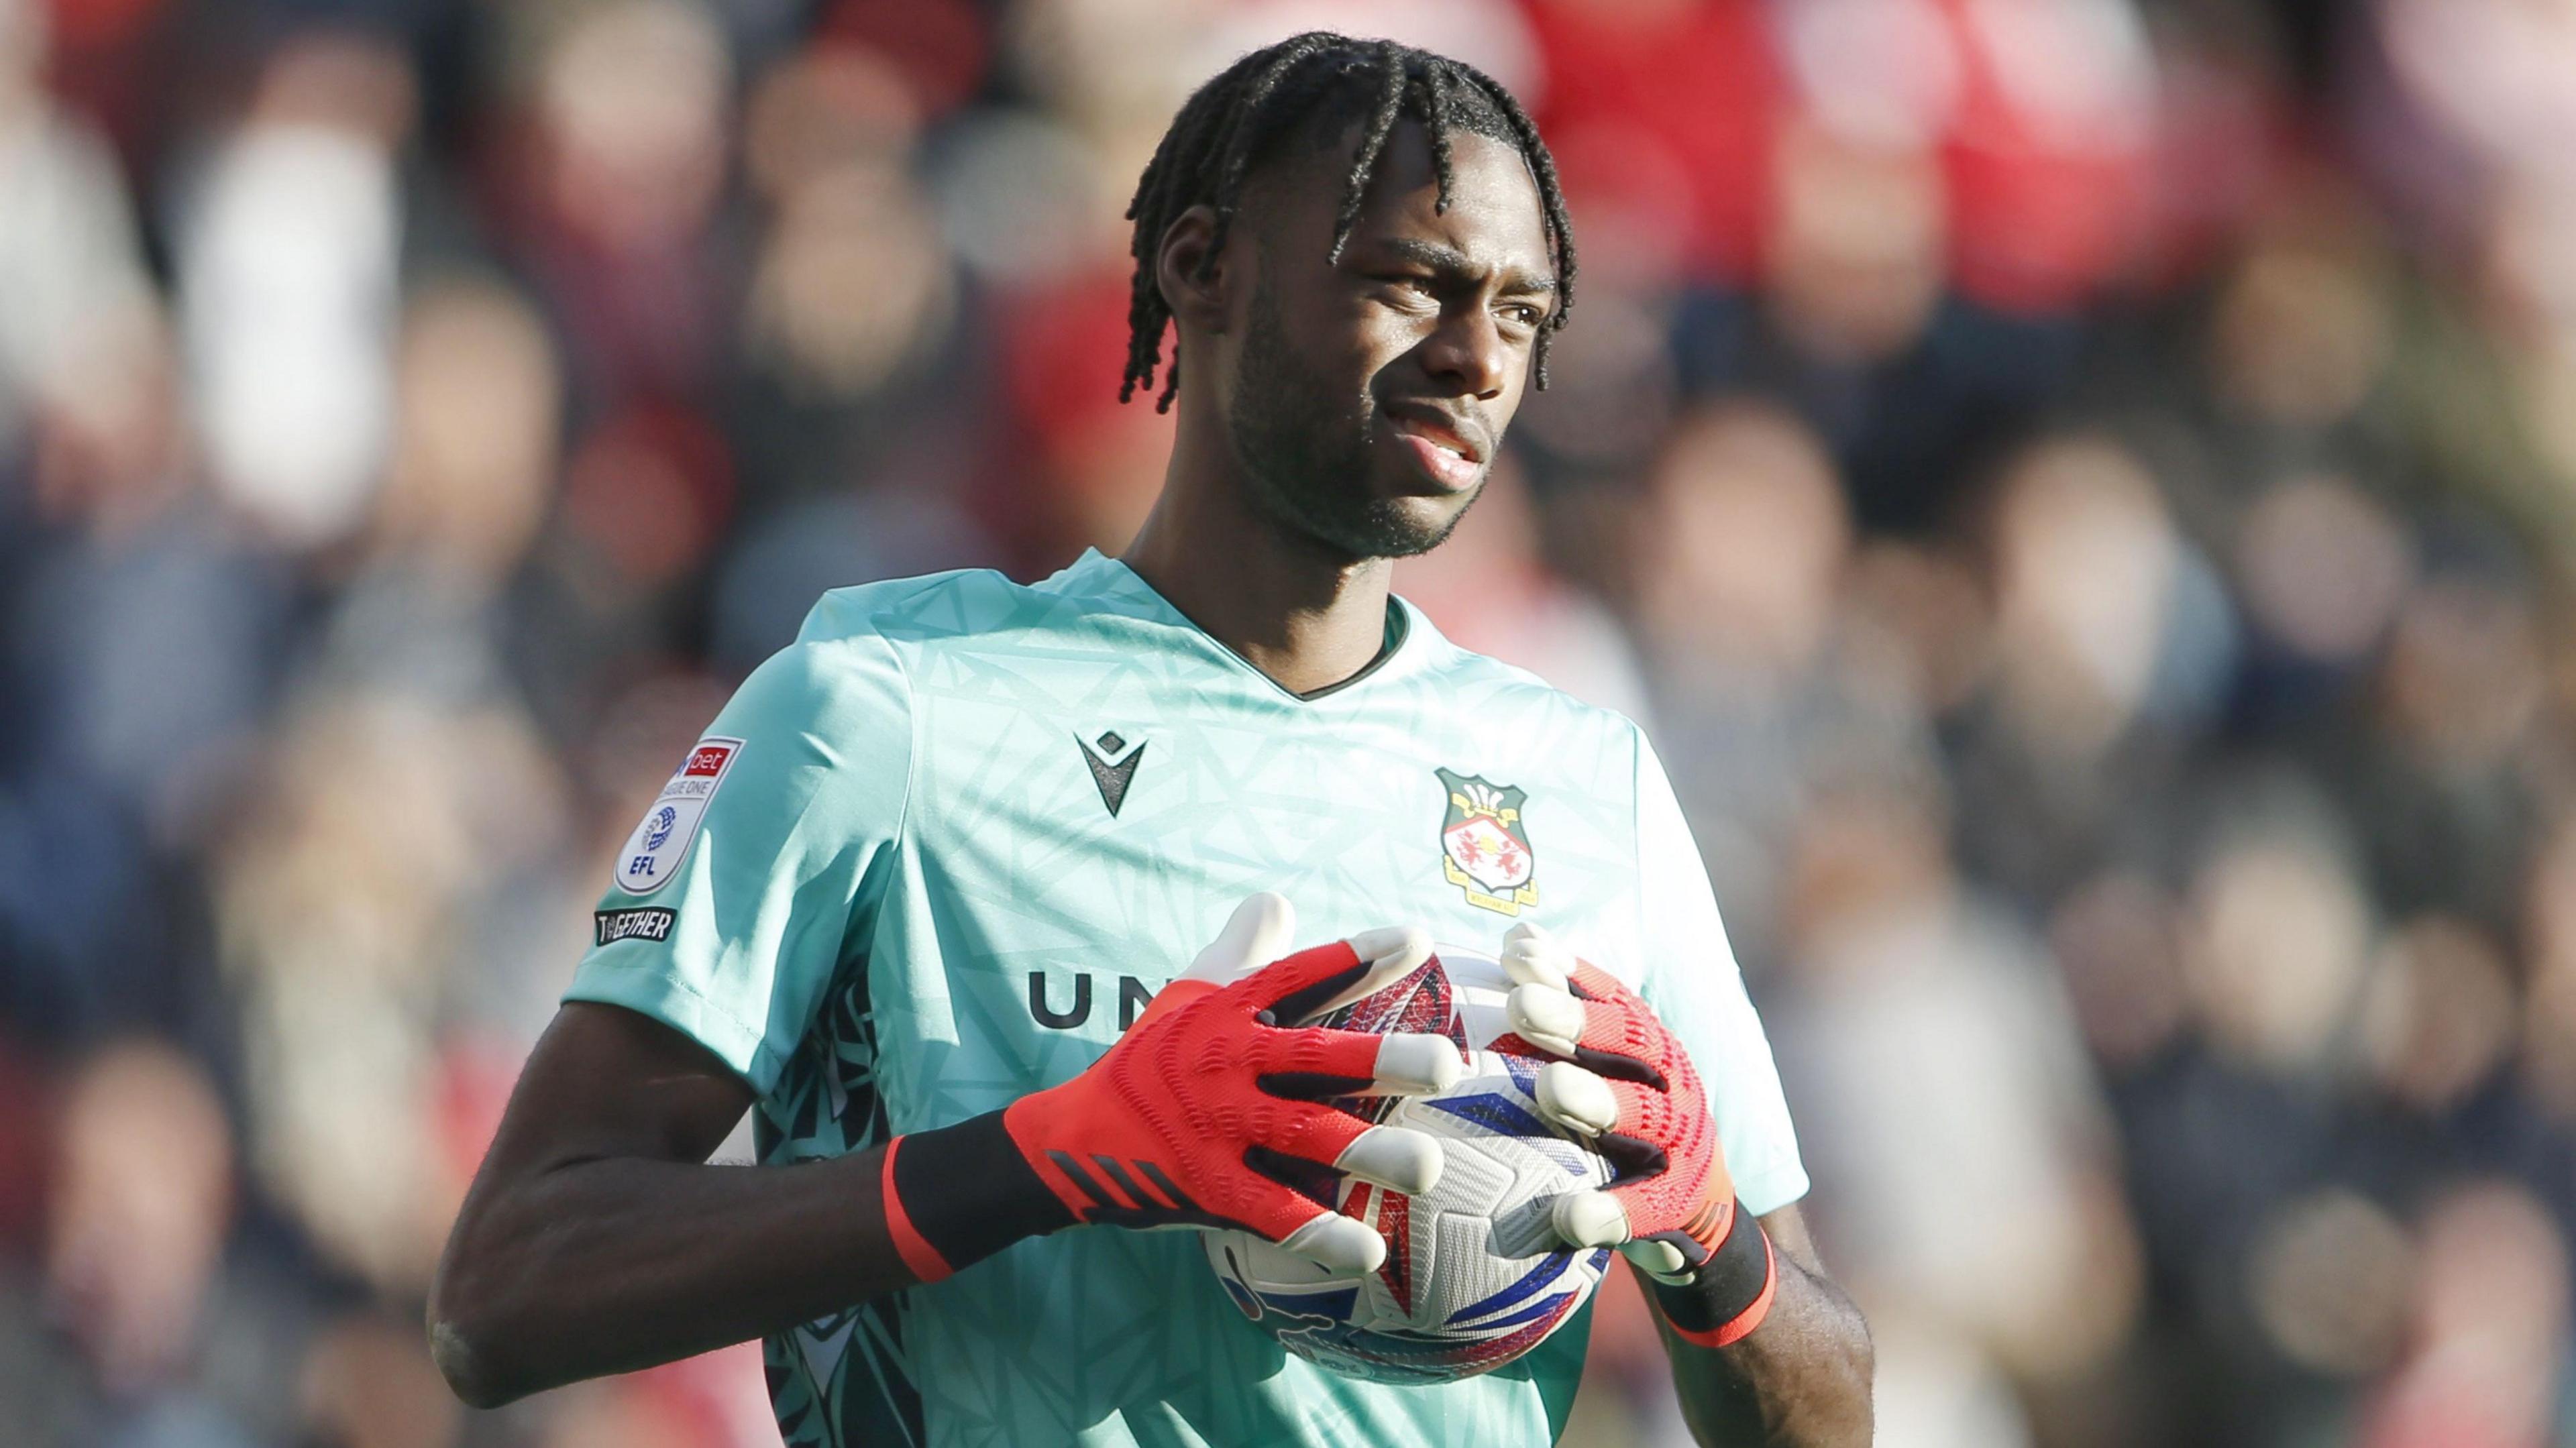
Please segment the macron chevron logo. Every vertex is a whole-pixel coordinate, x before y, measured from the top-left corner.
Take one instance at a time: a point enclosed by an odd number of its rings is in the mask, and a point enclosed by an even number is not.
[[[1113,818],[1118,815],[1146,746],[1142,738],[1130,741],[1113,729],[1105,731],[1094,740],[1086,741],[1077,736],[1077,743],[1098,789],[1102,802]]]

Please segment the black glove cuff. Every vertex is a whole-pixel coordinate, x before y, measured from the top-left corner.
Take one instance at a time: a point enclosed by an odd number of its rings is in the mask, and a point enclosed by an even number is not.
[[[901,1136],[892,1164],[890,1185],[910,1226],[954,1272],[1024,1239],[1074,1225],[1074,1216],[1037,1175],[1008,1134],[999,1110],[949,1126]]]
[[[1734,1205],[1732,1225],[1728,1235],[1687,1284],[1669,1284],[1649,1279],[1656,1303],[1672,1326],[1687,1340],[1704,1346],[1723,1347],[1741,1339],[1760,1324],[1772,1301],[1776,1280],[1776,1263],[1770,1243],[1759,1224],[1738,1200]]]

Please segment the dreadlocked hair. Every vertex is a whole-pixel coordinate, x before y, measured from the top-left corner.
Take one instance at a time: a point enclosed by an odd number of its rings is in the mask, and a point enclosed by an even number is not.
[[[1467,130],[1517,147],[1537,180],[1556,272],[1558,306],[1537,333],[1535,359],[1536,386],[1547,387],[1549,338],[1567,323],[1574,299],[1575,248],[1553,160],[1528,116],[1503,85],[1470,65],[1385,40],[1358,40],[1314,30],[1248,54],[1194,92],[1178,114],[1145,169],[1126,216],[1133,222],[1129,351],[1120,393],[1122,403],[1154,383],[1171,314],[1157,284],[1156,255],[1169,225],[1193,205],[1211,205],[1215,214],[1214,232],[1196,273],[1208,275],[1236,217],[1246,178],[1285,134],[1322,121],[1365,122],[1346,176],[1328,258],[1337,263],[1361,213],[1364,194],[1397,123],[1407,115],[1421,122],[1431,142],[1438,189],[1435,209],[1446,212],[1452,184],[1452,132]],[[1178,391],[1177,363],[1165,370],[1156,411],[1168,411]]]

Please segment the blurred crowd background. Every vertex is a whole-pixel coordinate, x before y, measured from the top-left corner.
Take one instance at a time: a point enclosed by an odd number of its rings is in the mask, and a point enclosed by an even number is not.
[[[2576,1441],[2570,1326],[2576,1096],[2576,0],[0,0],[0,1438],[121,1448],[725,1448],[776,1441],[747,1350],[468,1415],[440,1387],[418,1329],[426,1273],[511,1078],[581,950],[612,849],[700,725],[825,587],[973,563],[1032,577],[1128,537],[1158,485],[1169,420],[1118,403],[1131,184],[1187,89],[1240,51],[1310,25],[1401,36],[1485,66],[1532,104],[1564,172],[1584,258],[1582,304],[1484,502],[1399,584],[1457,638],[1648,721],[1682,789],[1801,1118],[1824,1249],[1876,1328],[1890,1448],[2528,1448]],[[1625,1278],[1604,1301],[1573,1444],[1682,1444],[1661,1358]]]

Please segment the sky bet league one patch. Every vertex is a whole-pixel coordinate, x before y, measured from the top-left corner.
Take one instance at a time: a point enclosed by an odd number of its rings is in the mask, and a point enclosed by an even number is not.
[[[618,855],[612,881],[617,889],[632,895],[647,895],[667,884],[682,863],[716,791],[744,744],[741,739],[710,737],[699,740],[680,769],[670,779]]]

